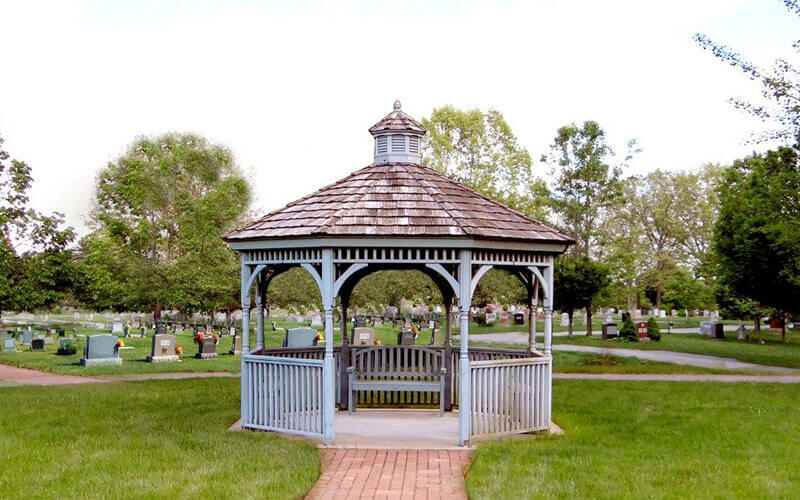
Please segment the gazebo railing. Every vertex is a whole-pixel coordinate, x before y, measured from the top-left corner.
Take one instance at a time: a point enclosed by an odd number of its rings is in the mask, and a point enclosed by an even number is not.
[[[241,425],[245,428],[276,431],[315,437],[323,437],[323,360],[245,354],[243,358],[242,382],[248,388],[244,393],[243,409]]]
[[[471,380],[471,437],[479,437],[492,435],[538,431],[549,429],[549,405],[550,369],[551,357],[534,357],[511,359],[490,359],[470,362]]]

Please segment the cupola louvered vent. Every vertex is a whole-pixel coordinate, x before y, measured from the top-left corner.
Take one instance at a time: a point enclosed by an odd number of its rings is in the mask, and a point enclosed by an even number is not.
[[[410,136],[409,139],[409,152],[413,154],[419,154],[420,151],[419,146],[419,137],[415,136]]]
[[[376,150],[377,154],[383,154],[387,153],[388,149],[388,136],[378,136],[376,143]]]
[[[406,149],[406,143],[404,135],[392,135],[392,152],[404,152]]]

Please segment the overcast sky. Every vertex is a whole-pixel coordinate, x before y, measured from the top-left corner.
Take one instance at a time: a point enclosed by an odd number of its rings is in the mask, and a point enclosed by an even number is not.
[[[83,232],[83,220],[90,207],[95,173],[139,135],[191,130],[230,147],[256,187],[256,212],[274,209],[372,162],[372,139],[366,129],[391,110],[393,100],[401,99],[404,110],[419,119],[440,105],[500,110],[535,159],[546,151],[558,127],[572,121],[597,120],[620,149],[629,138],[637,138],[643,150],[630,169],[633,174],[655,169],[691,169],[707,162],[727,163],[754,150],[745,142],[757,123],[731,107],[728,97],[757,95],[759,88],[697,46],[691,36],[699,31],[739,49],[756,62],[768,64],[777,56],[787,54],[798,33],[798,22],[775,0],[568,1],[472,2],[396,1],[392,2],[110,1],[0,1],[0,131],[12,156],[27,161],[34,171],[33,206],[43,211],[60,211]]]

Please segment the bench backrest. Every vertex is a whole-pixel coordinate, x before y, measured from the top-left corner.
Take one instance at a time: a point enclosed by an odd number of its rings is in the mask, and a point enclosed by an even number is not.
[[[444,361],[442,348],[424,346],[394,345],[387,346],[371,346],[367,347],[353,346],[351,350],[351,366],[355,367],[356,374],[361,377],[390,377],[405,378],[438,377]]]

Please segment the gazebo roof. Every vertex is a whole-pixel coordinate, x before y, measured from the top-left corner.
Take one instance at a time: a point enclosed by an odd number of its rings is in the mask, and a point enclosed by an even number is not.
[[[395,101],[393,111],[385,116],[376,124],[369,128],[369,132],[375,135],[376,133],[392,131],[400,131],[415,132],[420,134],[424,134],[425,130],[422,125],[413,118],[401,110],[401,106],[399,101]]]
[[[386,163],[367,166],[343,179],[270,213],[259,219],[227,234],[225,239],[231,242],[252,240],[321,237],[471,238],[485,240],[512,240],[524,242],[571,244],[570,238],[536,220],[482,195],[428,167],[409,163]]]

